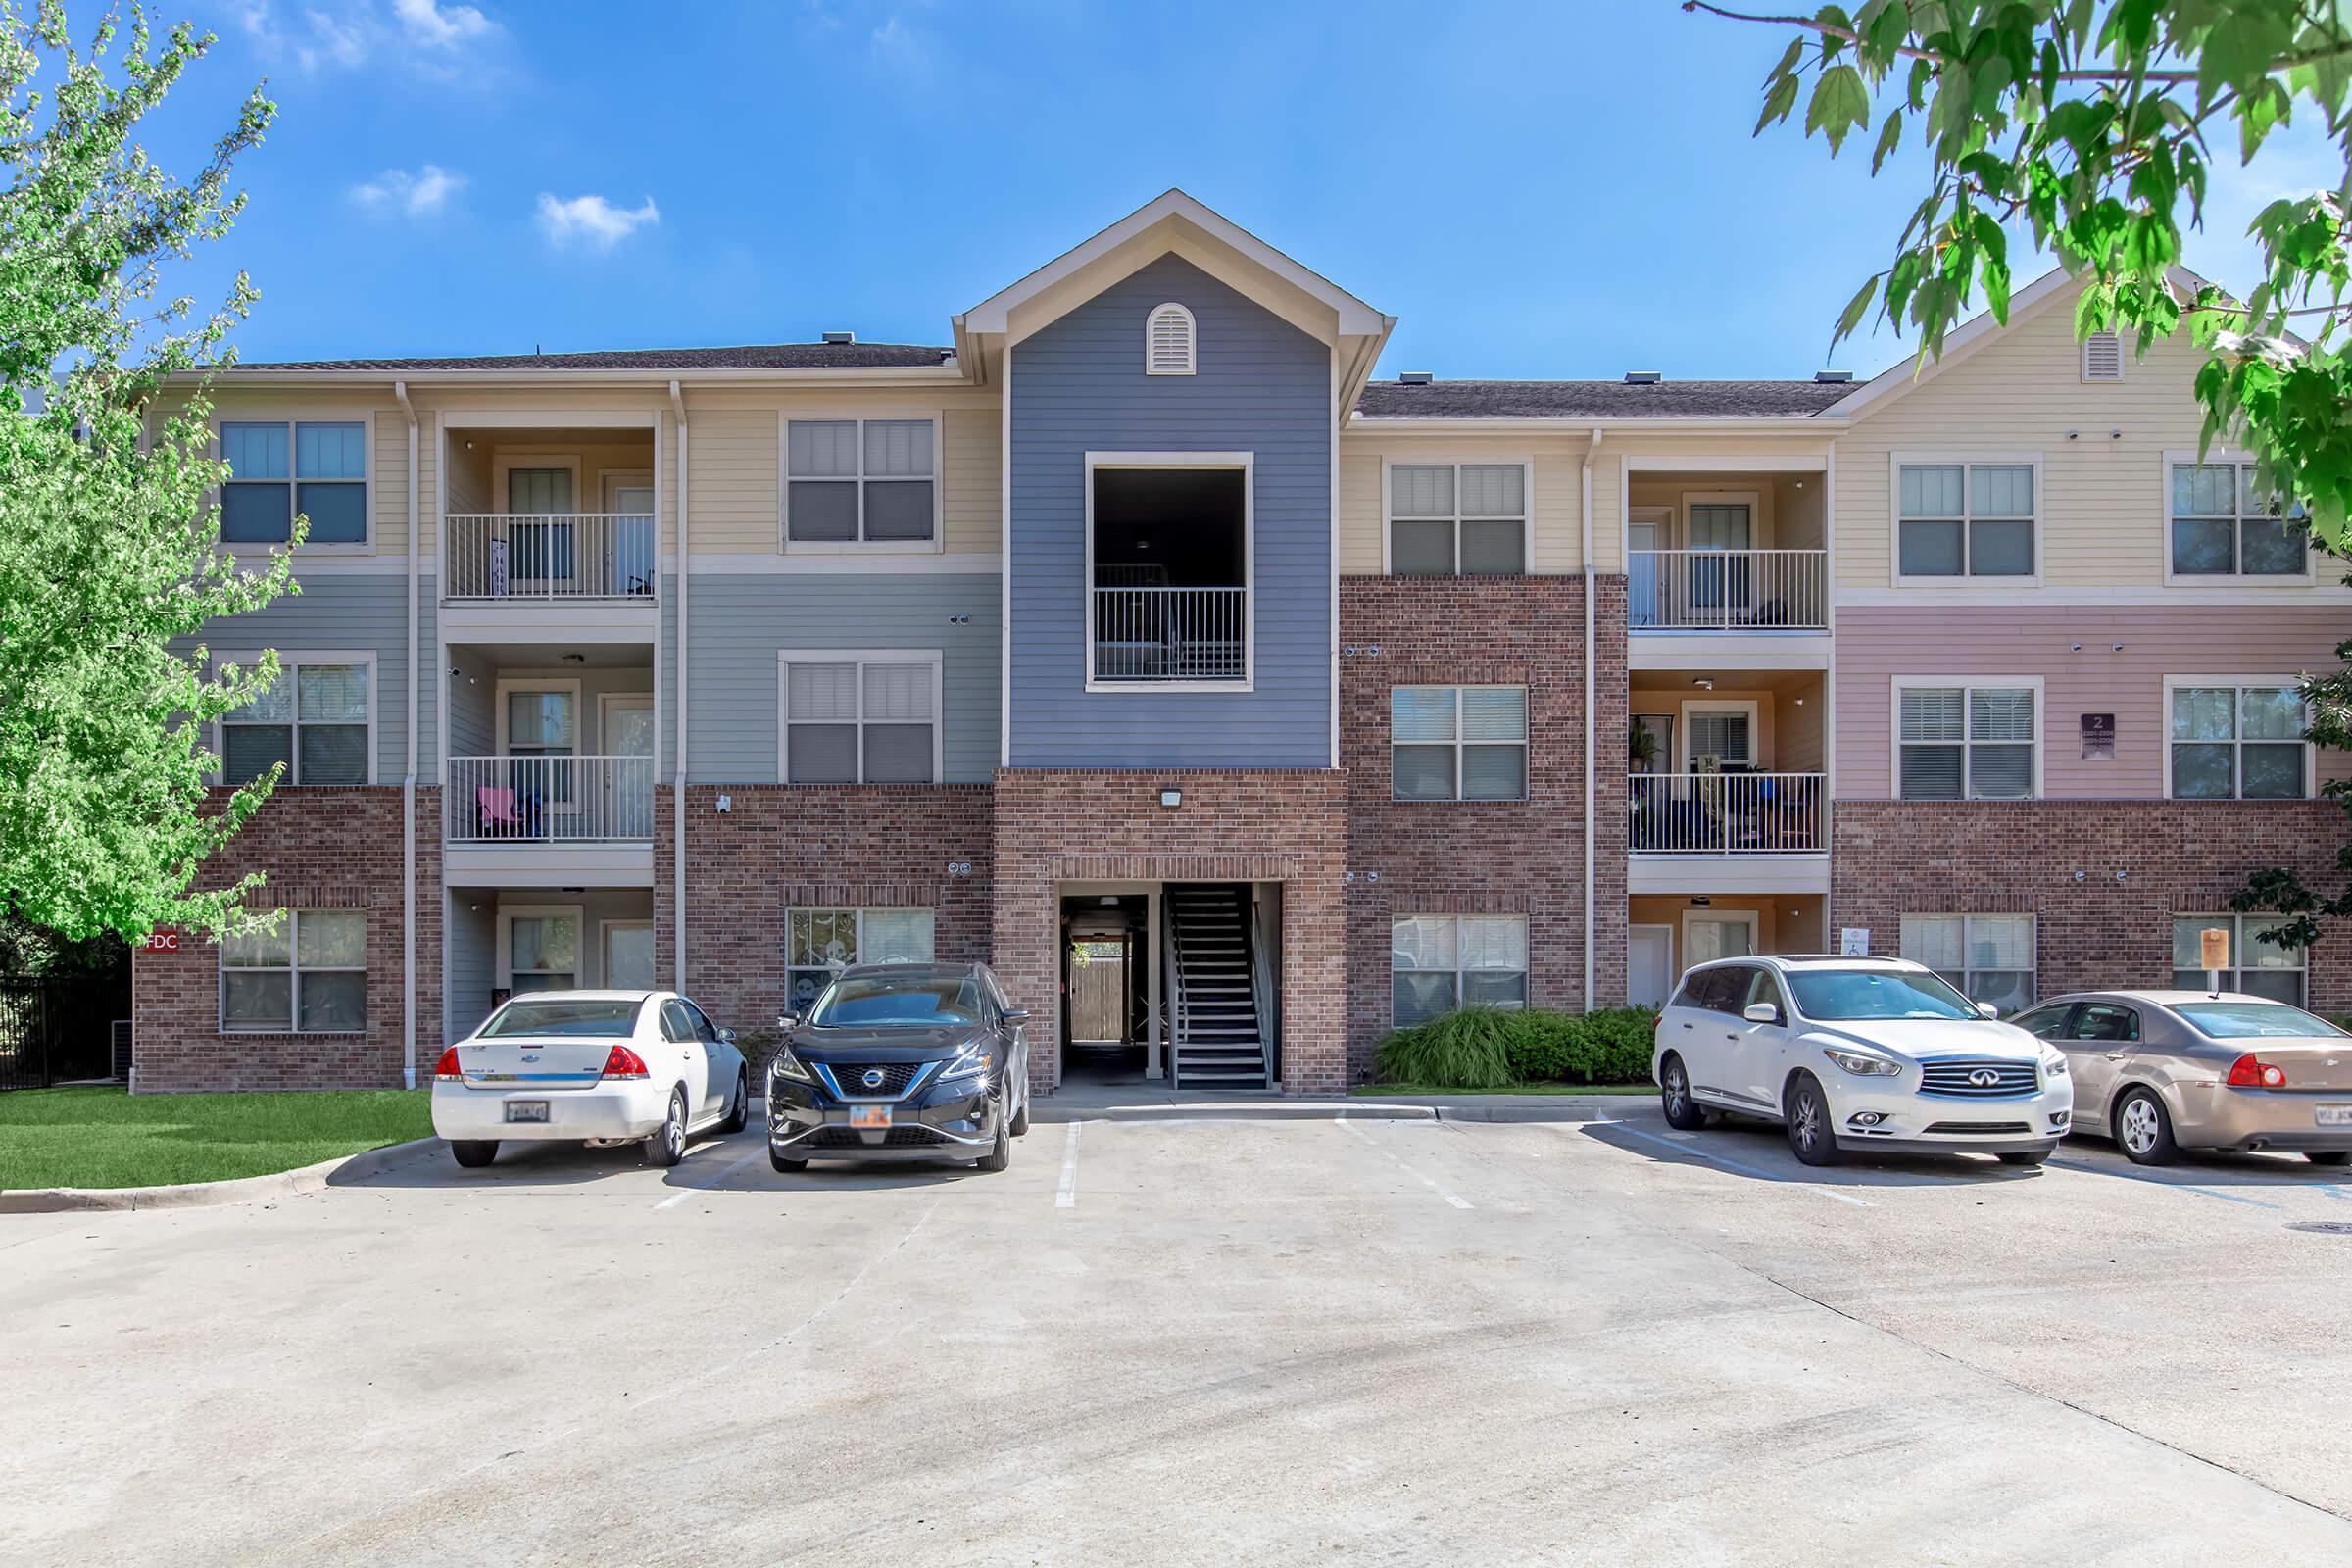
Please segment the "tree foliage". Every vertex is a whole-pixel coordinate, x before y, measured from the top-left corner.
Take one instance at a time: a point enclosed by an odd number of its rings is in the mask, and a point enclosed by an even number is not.
[[[159,38],[142,12],[107,13],[78,44],[58,0],[0,0],[0,895],[13,914],[76,940],[111,931],[133,938],[161,919],[220,931],[249,922],[238,902],[259,878],[208,893],[191,892],[203,860],[260,807],[276,775],[236,791],[220,811],[207,809],[209,723],[275,679],[274,658],[211,670],[207,650],[172,651],[212,618],[254,610],[292,586],[285,559],[249,572],[220,550],[214,492],[225,469],[212,455],[202,393],[160,419],[149,417],[168,375],[212,370],[228,362],[227,333],[257,297],[242,272],[220,307],[200,312],[191,298],[164,296],[165,270],[228,230],[244,202],[227,184],[231,161],[260,141],[274,110],[257,87],[192,178],[174,178],[132,138],[213,40],[183,22]]]

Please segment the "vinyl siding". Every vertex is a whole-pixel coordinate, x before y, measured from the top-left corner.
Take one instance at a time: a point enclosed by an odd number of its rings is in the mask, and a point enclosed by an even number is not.
[[[1011,759],[1015,766],[1075,765],[1320,766],[1329,762],[1332,528],[1329,348],[1187,262],[1163,256],[1020,342],[1011,350],[1013,680]],[[1086,692],[1085,454],[1090,451],[1250,451],[1253,456],[1254,691],[1230,693]],[[1142,326],[1152,308],[1170,299],[1186,304],[1197,319],[1199,372],[1191,376],[1146,376]]]
[[[1588,441],[1525,435],[1487,437],[1418,437],[1390,433],[1352,434],[1342,440],[1338,515],[1342,572],[1357,576],[1384,572],[1386,527],[1384,467],[1396,464],[1533,463],[1534,541],[1530,569],[1538,573],[1570,573],[1582,570],[1581,458]]]
[[[496,955],[496,898],[476,890],[458,889],[446,894],[444,911],[446,981],[444,1029],[448,1040],[454,1042],[471,1033],[489,1013]]]
[[[365,473],[368,481],[369,544],[364,551],[341,545],[332,552],[338,558],[368,554],[405,559],[407,547],[407,460],[409,431],[406,416],[387,389],[381,394],[327,391],[313,392],[216,385],[211,422],[250,420],[359,421],[367,425],[369,448]],[[420,443],[420,492],[429,498],[432,490],[429,466]]]
[[[276,649],[283,658],[311,652],[372,652],[376,655],[374,702],[376,760],[373,783],[397,785],[403,778],[406,764],[406,706],[410,685],[405,633],[407,579],[392,573],[332,573],[303,578],[301,594],[284,596],[254,612],[210,624],[200,637],[216,658],[244,660],[263,649]]]

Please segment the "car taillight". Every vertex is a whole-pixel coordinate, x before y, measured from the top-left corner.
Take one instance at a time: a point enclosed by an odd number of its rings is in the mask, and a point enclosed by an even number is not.
[[[2281,1066],[2262,1061],[2257,1055],[2249,1054],[2239,1057],[2230,1069],[2226,1082],[2231,1087],[2266,1088],[2282,1088],[2286,1082],[2286,1076]]]
[[[616,1045],[612,1048],[604,1064],[601,1077],[606,1080],[642,1080],[649,1076],[645,1062],[627,1046]]]
[[[448,1047],[441,1054],[434,1070],[435,1081],[459,1082],[464,1078],[456,1047]]]

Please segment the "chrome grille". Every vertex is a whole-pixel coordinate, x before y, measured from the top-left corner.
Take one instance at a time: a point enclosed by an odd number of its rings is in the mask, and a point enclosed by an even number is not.
[[[2038,1091],[2037,1071],[2034,1063],[1975,1058],[1940,1058],[1922,1063],[1921,1094],[1976,1100],[2015,1098],[2033,1095]]]

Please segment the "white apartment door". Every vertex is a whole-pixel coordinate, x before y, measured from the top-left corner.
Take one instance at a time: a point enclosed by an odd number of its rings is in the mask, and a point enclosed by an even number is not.
[[[651,921],[607,921],[604,926],[604,985],[615,989],[655,989],[655,958],[654,928]]]
[[[652,837],[655,723],[653,699],[647,694],[609,694],[602,700],[603,749],[609,760],[602,764],[603,809],[610,837],[628,840],[648,839]]]
[[[1675,977],[1671,955],[1671,932],[1668,927],[1652,925],[1628,925],[1628,1004],[1635,1006],[1661,1007],[1670,995]]]
[[[1665,549],[1662,525],[1656,520],[1635,520],[1628,525],[1629,624],[1637,628],[1661,624],[1658,612],[1659,558],[1655,553]]]
[[[655,591],[656,555],[655,491],[651,484],[611,483],[607,491],[609,513],[605,558],[608,587],[599,590],[626,597],[651,597]]]

